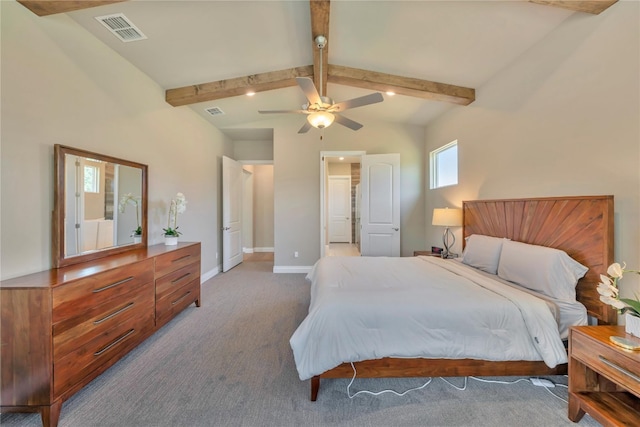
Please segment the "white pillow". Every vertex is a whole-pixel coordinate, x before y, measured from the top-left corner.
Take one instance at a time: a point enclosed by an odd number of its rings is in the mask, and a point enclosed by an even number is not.
[[[492,274],[496,274],[503,242],[508,239],[473,234],[466,238],[466,244],[462,259],[463,263]]]
[[[499,277],[553,298],[569,301],[576,301],[575,287],[579,279],[586,274],[588,268],[577,262],[563,251],[557,249],[511,241],[504,241],[502,248],[497,271]]]

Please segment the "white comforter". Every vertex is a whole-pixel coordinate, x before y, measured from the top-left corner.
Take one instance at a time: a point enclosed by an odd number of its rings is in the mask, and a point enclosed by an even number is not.
[[[543,360],[550,368],[567,361],[567,354],[559,335],[556,320],[545,302],[531,295],[487,278],[460,263],[433,257],[325,257],[318,261],[306,278],[312,282],[309,313],[290,339],[299,376],[302,381],[322,373],[342,363],[387,357],[461,358],[501,361],[514,360]]]

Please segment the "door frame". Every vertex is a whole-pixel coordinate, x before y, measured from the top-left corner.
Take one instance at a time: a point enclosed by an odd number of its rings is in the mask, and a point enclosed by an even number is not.
[[[252,166],[267,165],[271,165],[274,169],[274,181],[275,179],[275,166],[273,160],[238,160],[236,161],[242,165],[244,171],[244,166]],[[255,228],[255,218],[252,211],[251,216],[254,222],[252,225],[252,228]],[[274,232],[275,236],[275,215],[274,217],[274,224],[272,225]],[[255,241],[253,241],[253,249],[251,252],[252,254],[255,250]],[[273,250],[274,256],[276,250],[275,245],[275,241]],[[275,180],[274,182],[274,192],[275,190]],[[243,211],[243,215],[246,213]],[[252,210],[254,207],[252,205]],[[244,206],[242,210],[244,211]],[[255,172],[251,172],[252,174]],[[275,198],[275,192],[274,195]]]
[[[356,151],[320,151],[320,258],[325,257],[325,251],[327,230],[326,219],[327,213],[326,192],[328,191],[327,186],[328,179],[326,157],[360,157],[366,154],[366,151],[362,150]]]

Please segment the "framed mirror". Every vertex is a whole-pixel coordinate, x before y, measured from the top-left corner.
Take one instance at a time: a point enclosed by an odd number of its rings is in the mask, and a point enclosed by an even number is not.
[[[52,248],[53,267],[57,268],[147,246],[147,165],[57,144],[54,147],[54,167],[55,175]]]

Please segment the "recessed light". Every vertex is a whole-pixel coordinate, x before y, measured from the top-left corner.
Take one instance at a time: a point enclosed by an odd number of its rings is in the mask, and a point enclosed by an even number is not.
[[[245,94],[250,97],[251,97],[255,95],[256,93],[254,91],[250,91]]]
[[[395,92],[391,91],[387,91],[386,94],[390,96],[394,96],[395,94]]]
[[[344,160],[344,157],[339,157],[339,160],[342,161]]]

